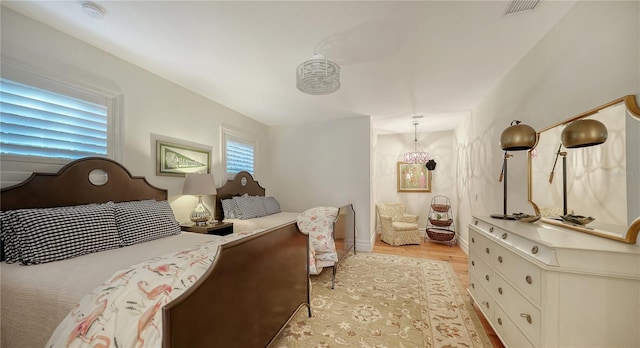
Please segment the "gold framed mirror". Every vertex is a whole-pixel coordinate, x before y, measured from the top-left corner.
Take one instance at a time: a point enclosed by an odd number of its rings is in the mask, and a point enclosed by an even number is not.
[[[640,109],[634,95],[627,95],[593,109],[544,128],[537,132],[537,143],[528,153],[528,199],[536,215],[541,215],[543,223],[556,225],[626,243],[635,244],[640,230],[640,146],[638,142],[640,138]],[[574,130],[581,127],[597,141],[575,142],[575,138],[569,143],[567,129]],[[583,127],[575,121],[590,125],[602,123],[606,128],[597,131]],[[595,220],[587,221],[588,216]]]

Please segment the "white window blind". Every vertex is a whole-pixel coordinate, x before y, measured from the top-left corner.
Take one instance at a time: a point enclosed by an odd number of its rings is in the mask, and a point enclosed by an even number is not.
[[[106,102],[102,104],[56,93],[5,79],[0,79],[0,150],[1,154],[28,156],[35,156],[52,158],[75,159],[91,156],[108,156],[107,138],[108,134],[108,109]]]
[[[227,139],[226,144],[226,171],[228,176],[232,176],[241,171],[246,171],[252,174],[254,173],[254,146],[251,142],[246,142],[234,139]]]

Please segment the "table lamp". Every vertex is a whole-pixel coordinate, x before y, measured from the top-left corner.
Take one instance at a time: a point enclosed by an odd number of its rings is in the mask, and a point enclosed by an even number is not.
[[[606,127],[602,122],[592,119],[582,119],[574,121],[570,124],[562,131],[561,138],[561,143],[556,154],[553,167],[548,181],[552,184],[556,164],[557,164],[558,157],[562,157],[563,191],[563,216],[567,216],[568,212],[567,201],[567,165],[566,161],[567,151],[561,151],[562,146],[568,149],[587,147],[599,145],[605,142],[608,137],[608,131]]]
[[[198,202],[194,210],[190,214],[190,220],[198,226],[202,226],[206,224],[212,216],[210,211],[206,207],[203,202],[202,197],[204,195],[214,195],[218,192],[215,187],[215,182],[212,174],[194,173],[186,173],[183,189],[183,194],[192,195],[198,195]]]
[[[503,181],[503,214],[491,214],[491,218],[514,220],[516,219],[514,215],[507,215],[507,159],[513,155],[508,154],[508,151],[514,151],[529,150],[535,146],[537,139],[536,131],[531,127],[522,123],[518,120],[514,120],[501,134],[500,143],[501,148],[505,151],[504,154],[502,169],[501,173],[499,177],[499,181]]]

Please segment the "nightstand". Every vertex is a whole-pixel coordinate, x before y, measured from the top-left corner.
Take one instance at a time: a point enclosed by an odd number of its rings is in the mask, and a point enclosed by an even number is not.
[[[215,223],[209,223],[203,226],[197,226],[193,224],[181,224],[181,229],[182,231],[198,233],[219,235],[222,236],[227,235],[233,233],[233,223],[223,222],[217,222]]]

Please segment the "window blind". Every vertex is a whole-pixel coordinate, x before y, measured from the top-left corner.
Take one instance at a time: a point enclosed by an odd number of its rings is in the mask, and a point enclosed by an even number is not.
[[[228,175],[232,176],[241,171],[246,171],[253,174],[254,168],[254,145],[247,142],[243,142],[230,139],[226,141],[226,170]]]
[[[0,78],[0,152],[4,154],[74,159],[91,156],[107,156],[108,114],[107,106],[76,98]]]

